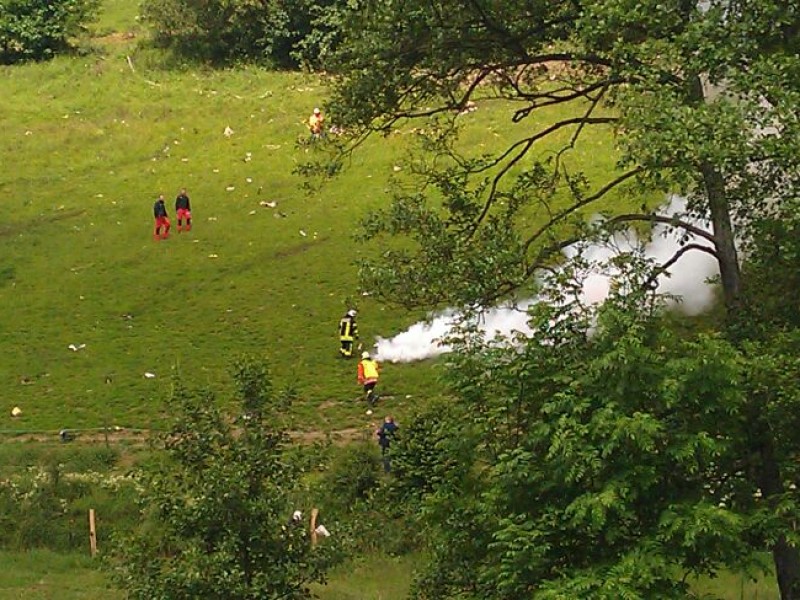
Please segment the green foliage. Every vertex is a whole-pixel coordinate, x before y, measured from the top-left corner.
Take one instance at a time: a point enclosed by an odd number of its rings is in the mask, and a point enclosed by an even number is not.
[[[240,394],[241,414],[231,422],[216,408],[213,394],[192,392],[177,383],[171,401],[174,419],[171,429],[159,439],[168,459],[147,474],[142,506],[151,523],[148,529],[125,537],[117,547],[114,562],[117,580],[133,598],[178,598],[203,597],[248,598],[310,598],[308,583],[322,579],[328,554],[324,548],[313,550],[304,525],[289,523],[292,512],[291,495],[297,487],[300,473],[286,461],[287,434],[276,426],[277,411],[283,410],[273,394],[265,365],[252,359],[237,359],[233,372]],[[156,534],[149,529],[157,525]]]
[[[329,468],[323,475],[319,484],[320,498],[326,505],[339,514],[354,512],[359,513],[367,506],[380,485],[380,475],[381,471],[379,455],[374,444],[368,442],[352,443],[339,451],[334,458]]]
[[[152,28],[158,42],[171,45],[187,56],[220,63],[237,61],[255,62],[275,67],[292,67],[301,64],[319,66],[321,60],[334,49],[338,42],[337,33],[343,12],[351,10],[347,0],[304,1],[268,0],[245,0],[200,2],[183,0],[145,0],[142,6],[142,17]]]
[[[0,64],[10,64],[22,61],[47,59],[68,49],[72,38],[83,31],[88,23],[95,19],[100,7],[100,0],[1,0],[0,5]]]
[[[467,335],[451,359],[452,383],[469,417],[460,427],[477,435],[481,443],[460,486],[428,495],[422,517],[431,528],[430,547],[434,558],[415,583],[415,598],[526,598],[533,589],[542,598],[685,598],[689,592],[685,577],[762,568],[761,552],[782,536],[794,539],[790,524],[800,506],[794,490],[769,499],[763,479],[764,465],[750,447],[755,421],[749,411],[762,410],[761,417],[771,424],[783,475],[794,481],[793,458],[798,447],[792,410],[797,410],[799,368],[792,346],[741,351],[719,335],[676,336],[663,324],[651,294],[634,284],[626,292],[621,285],[602,308],[584,312],[564,301],[537,305],[531,311],[532,336],[509,349]],[[642,282],[632,262],[625,277]],[[547,290],[557,290],[552,281],[544,281]]]
[[[89,460],[87,453],[75,454],[83,457],[85,462],[78,464],[67,456],[54,453],[51,457],[17,472],[0,482],[0,521],[3,527],[2,548],[15,550],[46,549],[57,551],[85,550],[87,544],[86,527],[88,509],[94,509],[99,516],[98,543],[101,547],[109,542],[114,532],[122,531],[134,526],[138,520],[137,504],[139,489],[135,477],[115,473],[107,466]]]

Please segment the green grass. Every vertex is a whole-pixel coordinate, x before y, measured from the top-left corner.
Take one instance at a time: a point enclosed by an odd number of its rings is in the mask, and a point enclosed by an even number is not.
[[[29,600],[109,600],[122,599],[124,595],[110,586],[104,573],[97,569],[97,561],[85,556],[60,554],[42,550],[23,553],[0,552],[0,600],[15,600],[22,598]]]
[[[297,429],[329,430],[364,426],[354,363],[336,360],[338,318],[351,305],[358,306],[362,341],[369,346],[377,335],[390,338],[422,316],[387,309],[358,290],[354,260],[379,254],[381,248],[357,245],[351,237],[362,214],[388,203],[389,180],[413,136],[399,135],[371,142],[358,153],[343,175],[314,194],[305,193],[292,170],[316,151],[296,145],[307,136],[303,121],[312,107],[323,102],[327,83],[315,75],[271,72],[251,67],[216,71],[198,68],[167,69],[158,53],[127,40],[102,41],[92,53],[39,64],[0,68],[0,124],[6,134],[0,140],[0,317],[3,390],[0,431],[32,431],[105,426],[154,427],[161,422],[172,376],[178,372],[191,384],[218,388],[222,402],[230,398],[229,363],[239,352],[269,356],[277,386],[294,385],[300,396],[294,412]],[[409,365],[386,365],[381,385],[387,409],[401,416],[439,390],[436,361]],[[157,243],[151,239],[151,207],[157,193],[164,192],[170,204],[181,186],[186,186],[193,201],[194,231]],[[465,144],[479,153],[520,135],[500,108],[487,104],[465,118]],[[94,31],[137,31],[135,3],[110,0]],[[606,162],[593,164],[593,177],[612,167],[613,156],[608,139],[597,136],[588,152],[608,157]],[[17,420],[8,415],[14,405],[24,412]],[[68,350],[68,344],[87,344],[79,353]],[[262,200],[278,202],[275,209],[261,207]],[[229,138],[222,134],[227,126],[236,132]],[[575,151],[578,164],[589,156]]]

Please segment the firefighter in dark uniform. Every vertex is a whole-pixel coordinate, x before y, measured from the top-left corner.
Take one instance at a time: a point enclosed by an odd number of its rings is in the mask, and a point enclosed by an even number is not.
[[[168,237],[170,229],[170,223],[167,212],[163,195],[162,193],[158,198],[154,204],[153,210],[155,222],[154,239],[165,239]]]
[[[178,232],[183,231],[182,221],[185,219],[186,222],[185,231],[191,231],[191,214],[190,199],[188,196],[185,188],[182,188],[176,199],[175,204]]]
[[[344,358],[352,358],[354,343],[358,336],[356,318],[357,310],[351,309],[341,318],[339,326],[340,350],[340,356]]]

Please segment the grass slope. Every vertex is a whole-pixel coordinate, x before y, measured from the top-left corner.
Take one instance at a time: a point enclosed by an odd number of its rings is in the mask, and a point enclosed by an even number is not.
[[[358,292],[354,260],[381,250],[355,244],[351,237],[360,215],[388,202],[387,183],[407,147],[407,135],[372,141],[337,180],[309,196],[291,170],[310,155],[295,143],[306,136],[303,119],[325,96],[324,81],[308,74],[274,73],[251,67],[217,71],[186,67],[166,68],[155,51],[138,48],[125,32],[140,32],[131,3],[109,0],[95,31],[102,35],[85,55],[0,69],[0,124],[6,134],[0,140],[0,345],[0,378],[4,391],[0,430],[47,430],[101,426],[150,427],[158,424],[174,370],[191,382],[228,392],[227,368],[236,353],[264,354],[272,360],[275,382],[298,389],[297,428],[324,430],[364,425],[353,363],[336,360],[338,319],[349,305],[357,305],[364,344],[399,333],[420,317],[387,310]],[[435,362],[386,367],[382,383],[389,410],[402,413],[437,389]],[[157,243],[151,239],[153,200],[164,192],[171,215],[174,196],[185,185],[193,201],[194,230]],[[465,140],[479,152],[508,140],[512,125],[490,105],[471,115]],[[608,157],[593,169],[600,173],[614,164],[608,139],[593,139],[590,154]],[[22,407],[23,415],[14,421],[8,416],[12,406]],[[76,353],[68,349],[70,343],[87,345]],[[277,202],[275,209],[260,206],[262,201]]]

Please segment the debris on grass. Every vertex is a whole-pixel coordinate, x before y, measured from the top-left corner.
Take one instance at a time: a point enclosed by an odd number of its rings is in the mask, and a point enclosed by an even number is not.
[[[229,138],[230,137],[234,134],[234,130],[228,126],[226,126],[223,132],[224,136]]]
[[[155,378],[156,376],[154,373],[150,372],[145,372],[144,375],[145,378],[150,379]]]
[[[258,204],[263,207],[275,208],[277,206],[277,202],[275,201],[262,201]]]
[[[74,352],[76,352],[86,347],[86,344],[77,344],[79,345],[73,344],[71,344],[67,347]]]

